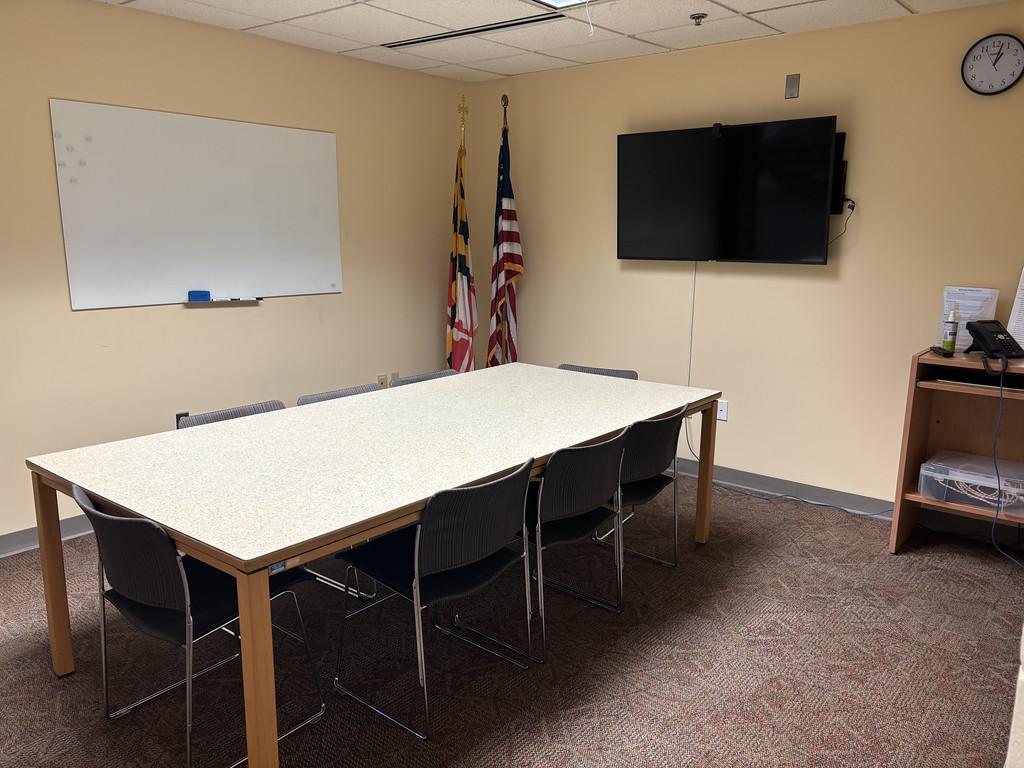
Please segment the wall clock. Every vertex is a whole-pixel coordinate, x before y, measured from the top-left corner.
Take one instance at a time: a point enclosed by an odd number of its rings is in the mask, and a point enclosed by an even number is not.
[[[974,44],[967,52],[962,63],[962,78],[965,85],[973,92],[983,95],[993,95],[1004,92],[1017,83],[1024,73],[1024,43],[1014,35],[999,33],[986,36]]]

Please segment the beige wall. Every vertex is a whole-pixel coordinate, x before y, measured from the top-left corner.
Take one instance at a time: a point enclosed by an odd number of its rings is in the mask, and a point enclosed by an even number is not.
[[[1024,85],[996,98],[971,95],[960,82],[959,67],[964,51],[983,34],[1005,30],[1024,37],[1024,3],[1018,2],[875,24],[744,42],[478,84],[472,92],[470,207],[482,315],[486,319],[500,94],[509,94],[514,181],[528,269],[519,293],[521,359],[546,365],[566,361],[637,368],[645,379],[685,382],[693,264],[621,263],[616,260],[616,135],[620,133],[835,114],[848,134],[849,194],[859,202],[846,237],[835,243],[828,267],[704,264],[698,266],[694,331],[693,384],[722,389],[730,403],[730,421],[720,425],[717,458],[720,465],[890,500],[893,496],[910,355],[932,343],[944,283],[1000,287],[999,317],[1005,321],[1024,260],[1019,233],[1024,200]],[[801,98],[783,100],[784,76],[802,73]]]
[[[161,16],[79,0],[0,0],[0,463],[0,534],[35,525],[25,456],[172,428],[176,410],[199,411],[273,397],[292,403],[298,394],[375,380],[377,372],[399,370],[410,373],[441,367],[444,355],[444,316],[452,170],[456,139],[455,108],[461,84]],[[189,309],[178,306],[74,312],[70,309],[49,126],[48,97],[78,99],[333,131],[337,134],[345,293],[338,295],[269,299],[258,307]]]
[[[511,95],[513,169],[529,269],[519,293],[523,360],[551,365],[564,360],[637,368],[646,379],[685,381],[692,264],[620,263],[615,260],[615,136],[625,132],[836,113],[848,134],[849,190],[859,210],[825,268],[702,264],[698,271],[692,383],[722,388],[731,404],[730,422],[720,425],[718,461],[726,466],[878,497],[892,496],[909,355],[931,342],[943,283],[1000,287],[1003,319],[1024,258],[1017,235],[1023,173],[1024,86],[994,99],[972,96],[959,83],[958,64],[969,43],[992,30],[1024,33],[1024,2],[857,27],[767,39],[471,85],[455,83],[195,24],[81,0],[3,0],[0,4],[0,330],[0,535],[33,525],[26,455],[170,428],[175,410],[198,410],[369,381],[380,371],[414,372],[441,366],[456,99],[464,91],[470,99],[469,190],[481,319],[478,353],[485,347],[499,95]],[[88,100],[328,130],[337,132],[345,294],[270,300],[257,307],[190,310],[178,306],[71,313],[46,108],[49,96]],[[782,100],[783,77],[793,71],[804,77],[800,100]]]

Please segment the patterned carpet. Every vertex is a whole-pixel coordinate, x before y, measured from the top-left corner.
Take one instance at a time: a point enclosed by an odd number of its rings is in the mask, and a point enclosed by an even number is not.
[[[681,487],[682,565],[673,571],[630,558],[626,559],[626,611],[618,617],[548,590],[549,660],[520,671],[430,630],[427,634],[428,682],[431,696],[430,741],[424,744],[330,691],[341,596],[313,583],[298,587],[328,705],[324,719],[282,742],[284,766],[494,766],[621,766],[995,768],[1003,764],[1011,712],[1024,601],[1020,575],[985,544],[919,531],[901,556],[886,554],[888,524],[789,502],[764,502],[723,490],[716,490],[711,544],[691,544],[693,485]],[[51,676],[36,553],[0,560],[3,589],[0,599],[0,766],[183,766],[184,696],[176,692],[111,722],[100,713],[94,542],[86,536],[66,546],[67,566],[78,672],[63,681]],[[355,690],[421,722],[410,607],[395,598],[352,619],[346,637],[346,679]],[[226,766],[242,755],[244,744],[239,667],[237,661],[196,682],[195,766]],[[119,705],[176,678],[183,662],[180,652],[138,635],[116,616],[111,628],[112,703]],[[522,572],[514,572],[460,607],[467,618],[506,637],[523,637]],[[313,710],[315,699],[300,647],[285,637],[277,641],[279,720],[284,728]],[[611,552],[588,543],[549,550],[546,571],[611,591]],[[629,546],[663,548],[670,500],[664,498],[626,526]],[[233,640],[224,634],[198,645],[197,665],[231,653]],[[275,604],[276,621],[295,627],[294,608]],[[323,569],[342,575],[332,560]]]

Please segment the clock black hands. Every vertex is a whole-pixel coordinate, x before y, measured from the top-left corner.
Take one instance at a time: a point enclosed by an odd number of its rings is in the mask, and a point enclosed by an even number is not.
[[[1003,49],[1005,45],[1004,41],[1000,41],[998,50],[996,54],[992,60],[993,69],[998,71],[998,64],[1004,53]]]

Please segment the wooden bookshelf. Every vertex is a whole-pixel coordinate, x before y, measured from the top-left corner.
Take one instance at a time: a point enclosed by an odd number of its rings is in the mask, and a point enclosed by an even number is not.
[[[958,354],[949,359],[928,351],[912,356],[903,436],[889,547],[894,554],[909,537],[917,523],[919,510],[926,508],[978,519],[992,520],[996,514],[994,508],[932,499],[919,493],[918,484],[921,464],[940,451],[949,450],[986,456],[991,455],[991,440],[999,405],[998,380],[985,373],[979,354]],[[1005,407],[999,442],[999,459],[1024,462],[1024,359],[1011,362],[1004,380]],[[1024,523],[1024,515],[1002,512],[999,520],[1014,524]]]

